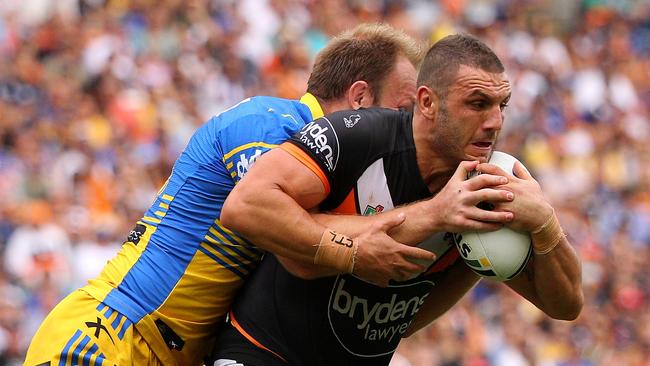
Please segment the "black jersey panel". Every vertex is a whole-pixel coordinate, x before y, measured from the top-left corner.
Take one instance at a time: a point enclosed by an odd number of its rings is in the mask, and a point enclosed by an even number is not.
[[[324,210],[330,210],[339,206],[354,186],[366,167],[371,163],[387,155],[413,148],[410,124],[412,116],[407,112],[381,108],[368,108],[370,109],[351,110],[337,112],[311,122],[291,138],[290,142],[299,147],[315,160],[326,175],[330,183],[331,193],[321,206]]]

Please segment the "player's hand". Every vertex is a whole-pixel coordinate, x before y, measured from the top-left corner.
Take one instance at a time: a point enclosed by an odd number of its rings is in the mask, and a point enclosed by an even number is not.
[[[483,171],[478,175],[468,179],[468,174],[479,166],[479,161],[463,161],[459,165],[453,176],[437,195],[431,199],[435,204],[438,231],[460,232],[470,230],[490,231],[499,229],[505,224],[510,222],[513,218],[512,212],[506,211],[488,210],[477,207],[478,203],[485,202],[496,204],[512,201],[517,193],[503,188],[509,181],[509,176],[502,171]]]
[[[390,280],[403,281],[412,278],[426,270],[425,266],[411,262],[417,258],[426,261],[435,261],[435,254],[423,249],[399,243],[390,237],[387,233],[404,222],[405,218],[404,214],[394,215],[387,213],[378,216],[378,221],[374,223],[369,230],[355,238],[359,244],[353,274],[366,281],[381,287],[387,287]]]
[[[476,168],[483,174],[503,174],[509,177],[508,183],[497,188],[507,190],[514,194],[515,199],[511,201],[505,201],[495,202],[494,211],[511,212],[514,214],[514,219],[507,225],[516,230],[531,232],[542,226],[553,212],[553,208],[545,197],[539,184],[531,175],[528,171],[520,162],[516,162],[513,169],[514,175],[510,175],[506,173],[500,168],[491,164],[481,164]]]

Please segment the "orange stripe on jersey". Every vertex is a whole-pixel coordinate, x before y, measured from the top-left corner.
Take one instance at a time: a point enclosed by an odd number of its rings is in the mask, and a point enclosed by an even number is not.
[[[352,189],[343,202],[336,208],[333,211],[337,213],[344,214],[353,214],[351,215],[357,214],[356,200],[355,189]]]
[[[449,248],[448,251],[443,254],[441,258],[436,261],[433,266],[426,271],[426,274],[429,274],[443,271],[456,262],[456,261],[460,256],[459,252],[453,248]]]
[[[315,161],[306,153],[302,150],[296,146],[288,142],[286,142],[282,144],[281,143],[280,148],[289,153],[307,167],[318,176],[321,181],[323,185],[325,190],[325,194],[328,195],[330,191],[330,185],[328,180],[325,174]]]
[[[233,327],[249,341],[257,347],[271,353],[285,362],[288,362],[282,356],[266,347],[254,338],[247,332],[241,326],[235,319],[233,311],[230,311],[229,316]]]

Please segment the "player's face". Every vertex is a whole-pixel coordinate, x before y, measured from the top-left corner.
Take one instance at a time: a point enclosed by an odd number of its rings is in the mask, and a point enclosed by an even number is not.
[[[496,141],[504,120],[503,113],[511,94],[510,84],[505,73],[490,73],[483,70],[462,65],[460,66],[456,80],[449,88],[446,98],[441,102],[436,119],[436,144],[445,145],[444,151],[453,161],[468,160],[479,160],[483,162],[487,161]]]
[[[378,99],[374,104],[381,107],[397,109],[404,108],[412,112],[415,101],[417,71],[407,58],[399,55],[397,63],[391,73],[386,78],[383,84],[382,91]]]

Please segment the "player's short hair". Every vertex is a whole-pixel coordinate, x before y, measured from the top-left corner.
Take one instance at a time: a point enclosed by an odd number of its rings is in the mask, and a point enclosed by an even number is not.
[[[428,51],[424,58],[418,77],[417,86],[425,85],[433,89],[440,97],[444,98],[447,94],[449,88],[455,80],[460,65],[464,65],[475,68],[478,68],[491,73],[503,73],[505,69],[501,61],[491,48],[475,37],[465,34],[455,34],[443,38],[434,44]]]
[[[323,50],[317,55],[313,69],[308,81],[308,92],[325,101],[330,101],[343,97],[348,88],[356,81],[366,81],[369,85],[374,98],[378,99],[381,94],[383,81],[393,70],[399,55],[406,57],[417,69],[422,61],[423,53],[422,46],[414,39],[402,31],[385,24],[374,23],[372,24],[362,24],[333,38]]]

